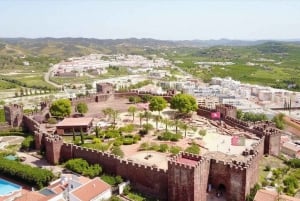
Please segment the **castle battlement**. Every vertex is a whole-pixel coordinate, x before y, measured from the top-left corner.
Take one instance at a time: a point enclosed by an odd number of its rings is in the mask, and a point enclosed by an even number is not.
[[[184,152],[180,152],[180,153],[168,160],[168,167],[172,166],[177,167],[188,169],[194,169],[198,167],[202,164],[206,162],[209,162],[209,160],[203,156],[198,155]]]
[[[63,140],[63,138],[61,136],[57,135],[51,135],[49,134],[45,136],[45,138],[46,142],[53,143],[58,142],[62,142]]]

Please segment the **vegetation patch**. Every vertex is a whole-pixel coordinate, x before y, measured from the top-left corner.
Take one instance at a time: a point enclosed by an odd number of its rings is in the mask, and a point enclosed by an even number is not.
[[[41,188],[48,185],[50,181],[51,181],[55,178],[52,172],[48,170],[35,167],[32,167],[28,165],[23,164],[17,161],[13,161],[2,158],[0,158],[0,173],[8,177],[11,177],[25,182],[31,185],[36,186],[40,189]]]

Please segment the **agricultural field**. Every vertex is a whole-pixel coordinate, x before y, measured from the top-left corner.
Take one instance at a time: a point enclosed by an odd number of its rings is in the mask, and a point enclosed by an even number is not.
[[[286,44],[274,42],[270,42],[261,45],[245,47],[228,47],[224,46],[198,49],[200,48],[181,48],[174,50],[169,50],[165,52],[167,58],[173,61],[181,61],[181,63],[175,64],[184,70],[208,83],[212,77],[225,77],[229,76],[236,80],[246,83],[266,85],[271,87],[288,89],[299,91],[300,89],[300,78],[296,75],[300,74],[300,45],[294,44]],[[230,62],[235,63],[232,65],[209,65],[204,68],[195,63],[198,62]]]

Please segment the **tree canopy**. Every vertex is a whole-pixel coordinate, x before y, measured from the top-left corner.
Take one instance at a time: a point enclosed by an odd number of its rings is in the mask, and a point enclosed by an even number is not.
[[[58,117],[65,117],[70,115],[71,113],[71,104],[70,100],[66,99],[60,99],[55,101],[51,104],[50,111],[51,115]]]
[[[84,114],[87,113],[88,109],[88,107],[86,103],[82,102],[81,102],[76,105],[76,109],[80,114]]]
[[[181,113],[186,113],[186,114],[192,111],[196,111],[198,107],[196,100],[192,95],[186,94],[177,94],[172,98],[170,104],[171,102],[171,107],[172,109],[176,109]]]
[[[149,108],[152,111],[159,111],[159,112],[166,108],[167,106],[167,102],[163,97],[159,96],[156,96],[152,97],[150,101]]]

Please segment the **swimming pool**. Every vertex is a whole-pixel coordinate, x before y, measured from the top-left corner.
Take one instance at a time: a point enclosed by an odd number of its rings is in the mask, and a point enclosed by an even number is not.
[[[22,187],[18,185],[5,180],[0,178],[0,197],[3,196],[7,196],[21,190],[22,188]]]

